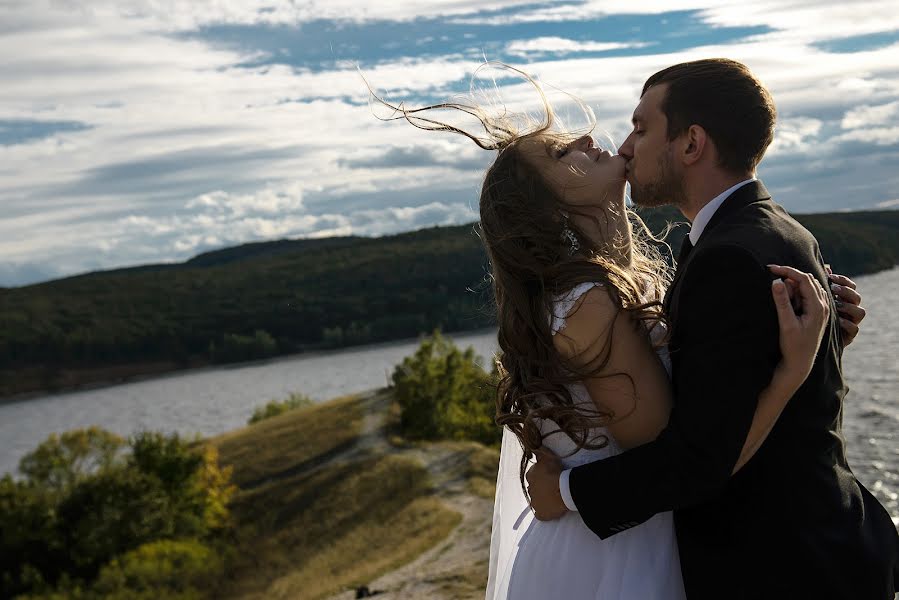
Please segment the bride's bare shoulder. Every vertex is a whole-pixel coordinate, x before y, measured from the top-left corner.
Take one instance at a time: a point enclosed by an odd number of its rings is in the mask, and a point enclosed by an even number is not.
[[[553,336],[554,345],[557,351],[567,358],[574,358],[592,348],[606,345],[616,319],[621,311],[620,307],[606,286],[595,286],[575,300],[573,307],[565,314],[565,326]]]

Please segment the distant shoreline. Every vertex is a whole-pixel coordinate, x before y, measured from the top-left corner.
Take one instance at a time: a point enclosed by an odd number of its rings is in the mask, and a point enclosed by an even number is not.
[[[420,332],[418,336],[329,348],[311,348],[307,350],[247,361],[217,363],[193,357],[186,365],[180,365],[174,361],[161,361],[108,366],[82,369],[60,369],[57,377],[60,383],[51,387],[41,387],[38,380],[40,369],[20,373],[23,389],[9,394],[0,393],[0,405],[12,404],[53,395],[96,390],[183,374],[243,367],[250,365],[261,364],[331,355],[350,351],[354,349],[387,347],[409,343],[421,338],[425,334]],[[475,334],[495,330],[495,326],[444,332],[449,337]],[[897,269],[899,265],[894,266],[852,277],[865,277]]]
[[[220,363],[213,363],[205,361],[196,361],[186,366],[179,366],[172,362],[142,363],[81,370],[72,370],[66,371],[77,377],[77,374],[86,372],[97,373],[97,378],[85,379],[73,384],[50,388],[34,389],[0,396],[0,405],[11,404],[28,401],[49,396],[104,389],[126,384],[155,380],[190,373],[199,373],[295,360],[299,358],[313,358],[338,354],[354,350],[386,348],[415,342],[428,333],[421,333],[417,336],[378,342],[345,346],[337,348],[317,349],[240,362]],[[448,338],[472,335],[494,331],[495,327],[481,327],[476,329],[441,332]]]

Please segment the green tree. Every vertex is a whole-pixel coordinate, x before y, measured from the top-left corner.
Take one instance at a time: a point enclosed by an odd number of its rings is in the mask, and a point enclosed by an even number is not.
[[[74,577],[86,581],[92,580],[102,566],[118,555],[153,540],[172,537],[182,533],[193,534],[196,528],[185,526],[185,520],[192,525],[196,520],[192,515],[177,515],[172,500],[159,478],[125,466],[100,473],[77,484],[60,503],[57,509],[60,533],[64,541],[68,560],[59,567]]]
[[[157,432],[144,432],[130,438],[127,451],[117,452],[121,441],[111,433],[95,428],[51,437],[30,454],[23,470],[27,479],[15,482],[9,475],[0,481],[0,598],[29,593],[34,598],[93,598],[90,585],[102,568],[121,555],[159,540],[211,540],[216,532],[230,524],[228,505],[237,488],[230,483],[231,468],[220,468],[216,447]],[[122,592],[121,598],[138,597]]]
[[[495,378],[483,370],[473,349],[469,347],[463,351],[441,335],[438,330],[424,339],[414,354],[406,358],[395,368],[392,379],[395,396],[400,408],[400,426],[404,435],[412,439],[468,439],[490,444],[498,441],[502,431],[495,425]]]
[[[67,431],[60,435],[52,434],[34,450],[21,459],[19,466],[20,473],[33,484],[51,492],[62,493],[78,482],[93,474],[113,466],[120,457],[120,452],[125,444],[124,439],[115,434],[94,426],[89,428]]]
[[[46,586],[48,577],[51,584],[55,582],[55,574],[59,572],[59,565],[67,561],[64,542],[59,535],[56,513],[56,495],[25,481],[16,481],[7,475],[0,480],[0,598],[10,598],[33,589]]]

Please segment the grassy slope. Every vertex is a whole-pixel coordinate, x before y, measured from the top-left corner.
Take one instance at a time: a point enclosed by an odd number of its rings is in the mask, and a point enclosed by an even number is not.
[[[231,508],[237,525],[235,554],[217,596],[225,598],[321,598],[350,587],[366,584],[381,574],[406,563],[446,537],[461,519],[434,495],[428,470],[412,457],[384,451],[389,445],[364,443],[363,438],[380,433],[366,430],[366,411],[385,414],[389,401],[384,392],[373,396],[349,397],[293,411],[211,440],[220,450],[222,463],[234,465],[234,480],[241,488]]]

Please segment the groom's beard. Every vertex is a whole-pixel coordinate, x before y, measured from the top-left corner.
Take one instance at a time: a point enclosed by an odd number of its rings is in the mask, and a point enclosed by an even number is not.
[[[631,189],[630,194],[632,202],[642,207],[651,208],[667,205],[681,206],[686,202],[686,196],[683,185],[683,179],[681,175],[674,172],[670,161],[666,155],[659,159],[658,170],[659,176],[655,181],[644,184],[631,183]]]

